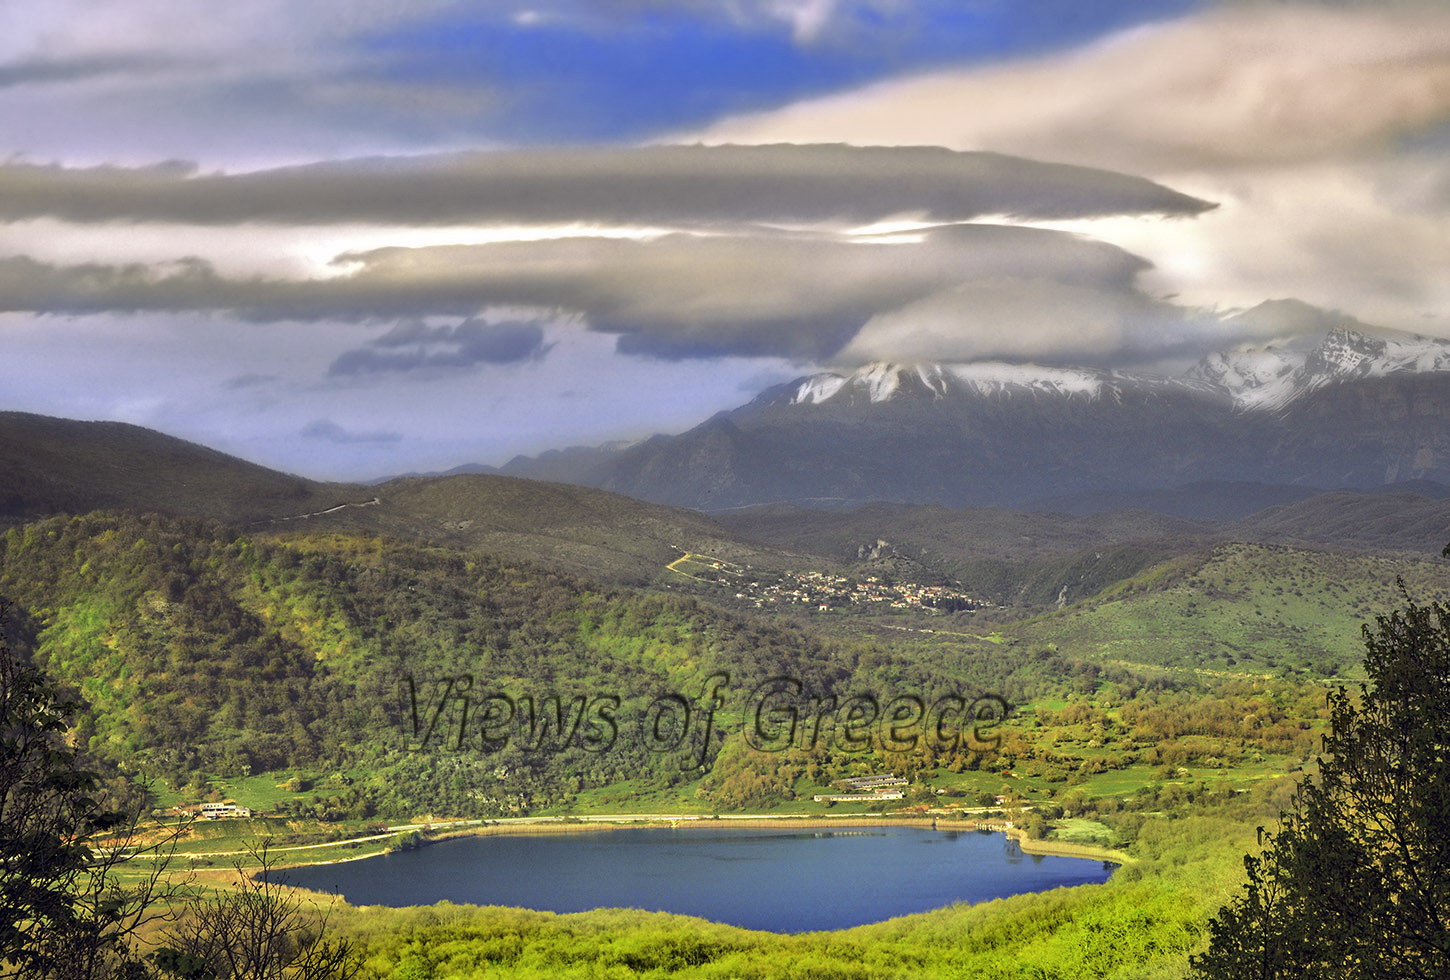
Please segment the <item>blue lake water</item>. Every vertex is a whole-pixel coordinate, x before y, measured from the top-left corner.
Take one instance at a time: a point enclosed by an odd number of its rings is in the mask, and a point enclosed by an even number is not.
[[[573,912],[603,907],[624,907],[680,913],[755,929],[790,932],[843,928],[950,905],[1106,880],[1113,866],[1097,860],[1025,854],[1002,834],[900,827],[825,830],[694,828],[647,828],[553,835],[463,838],[393,855],[286,872],[289,883],[323,891],[337,891],[352,905],[422,906],[440,901]]]

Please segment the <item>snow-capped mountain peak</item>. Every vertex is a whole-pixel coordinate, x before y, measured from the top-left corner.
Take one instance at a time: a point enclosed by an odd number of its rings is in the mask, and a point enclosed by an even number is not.
[[[788,398],[789,405],[818,405],[839,396],[875,404],[890,401],[908,392],[917,397],[943,398],[954,394],[999,395],[1029,394],[1097,397],[1108,380],[1108,375],[1091,370],[1054,368],[998,362],[977,362],[957,364],[923,364],[907,365],[879,362],[864,366],[848,375],[833,373],[819,374],[800,380]]]
[[[1012,394],[1016,392],[1094,397],[1098,396],[1110,379],[1104,373],[1086,369],[1041,367],[1037,365],[996,362],[976,362],[953,365],[948,369],[953,376],[980,394]]]
[[[1306,361],[1303,353],[1272,344],[1263,347],[1245,345],[1229,351],[1216,352],[1205,357],[1187,373],[1189,379],[1204,382],[1227,393],[1240,409],[1276,409],[1291,400],[1299,393],[1298,376]]]
[[[772,396],[790,405],[852,404],[860,406],[881,404],[904,398],[935,401],[951,398],[1095,398],[1136,390],[1193,391],[1229,400],[1239,411],[1277,411],[1302,396],[1332,383],[1400,374],[1450,371],[1450,341],[1388,332],[1369,332],[1342,325],[1333,328],[1316,343],[1310,335],[1261,345],[1245,345],[1206,356],[1183,376],[1169,377],[989,361],[943,364],[871,363],[849,373],[822,373],[798,380]]]
[[[790,398],[790,404],[818,404],[845,392],[853,396],[864,396],[872,404],[889,401],[906,388],[924,389],[936,397],[946,395],[948,388],[948,372],[941,365],[931,364],[907,365],[879,362],[869,364],[846,376],[833,373],[818,374],[802,380]]]
[[[1303,368],[1308,376],[1328,378],[1360,377],[1392,372],[1393,368],[1387,356],[1388,344],[1385,340],[1368,336],[1345,327],[1337,327],[1330,332],[1319,346],[1307,357]],[[1425,338],[1417,338],[1413,340],[1424,342]]]
[[[1370,334],[1344,325],[1333,328],[1318,345],[1307,349],[1301,344],[1282,343],[1259,346],[1244,345],[1230,351],[1209,355],[1189,372],[1189,378],[1208,382],[1224,390],[1241,410],[1277,410],[1305,394],[1331,384],[1349,380],[1412,373],[1450,371],[1450,342],[1411,334]]]

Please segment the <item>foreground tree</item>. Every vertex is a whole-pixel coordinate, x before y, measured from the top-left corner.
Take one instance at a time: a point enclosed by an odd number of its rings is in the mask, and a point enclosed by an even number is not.
[[[1342,687],[1330,696],[1331,721],[1317,780],[1303,783],[1275,834],[1265,835],[1263,855],[1246,859],[1249,880],[1244,893],[1210,923],[1211,948],[1193,962],[1200,977],[1361,980],[1450,977],[1450,721],[1450,605],[1418,606],[1411,602],[1403,611],[1377,618],[1376,629],[1365,628],[1367,681],[1357,701]]]

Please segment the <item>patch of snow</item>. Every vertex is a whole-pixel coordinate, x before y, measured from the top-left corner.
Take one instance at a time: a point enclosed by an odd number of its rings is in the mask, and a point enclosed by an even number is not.
[[[800,386],[791,400],[791,404],[818,404],[834,396],[847,382],[846,378],[833,374],[820,374],[807,379]]]
[[[869,365],[854,374],[850,380],[853,386],[864,386],[867,390],[871,404],[887,401],[900,389],[903,366],[881,362]]]
[[[1021,390],[1033,392],[1095,397],[1101,393],[1105,378],[1101,374],[1081,369],[1064,369],[999,362],[974,362],[950,365],[949,370],[954,376],[980,393],[991,394]]]
[[[938,364],[918,365],[915,369],[916,374],[921,383],[934,393],[939,398],[944,396],[949,392],[948,381],[950,376],[944,367]]]

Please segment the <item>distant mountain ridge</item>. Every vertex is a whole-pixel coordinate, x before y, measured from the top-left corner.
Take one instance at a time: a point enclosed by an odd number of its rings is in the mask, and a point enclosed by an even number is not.
[[[1180,377],[989,362],[965,364],[871,364],[850,373],[823,372],[775,386],[738,409],[721,413],[688,432],[592,452],[578,449],[509,462],[501,472],[600,487],[641,499],[715,512],[770,503],[841,507],[874,501],[1031,509],[1058,498],[1115,500],[1125,494],[1158,494],[1191,484],[1291,487],[1280,500],[1324,490],[1376,488],[1418,479],[1450,484],[1450,341],[1380,331],[1285,300],[1248,313],[1266,323],[1313,321],[1327,328],[1317,339],[1247,345],[1208,356]],[[1218,519],[1250,513],[1248,500],[1202,512],[1171,511],[1184,516]]]

